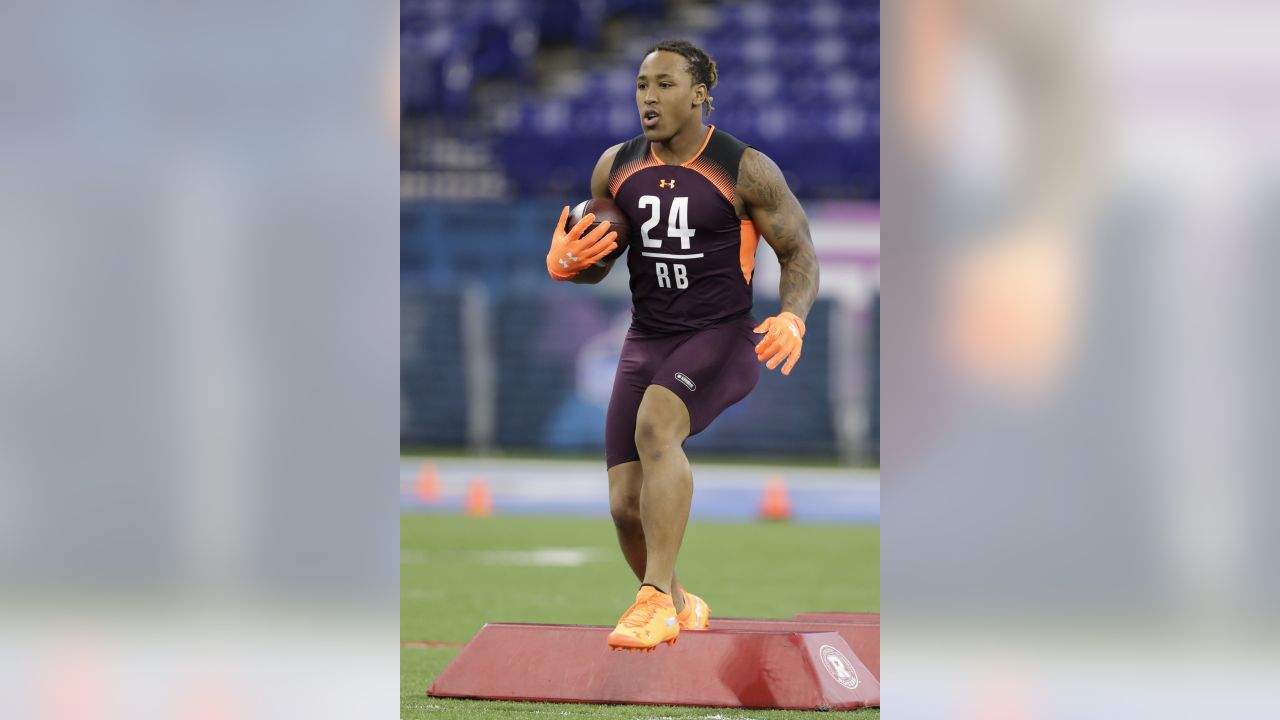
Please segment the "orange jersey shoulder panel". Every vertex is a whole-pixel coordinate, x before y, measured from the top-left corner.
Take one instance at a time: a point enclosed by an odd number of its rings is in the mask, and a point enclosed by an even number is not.
[[[631,161],[619,166],[614,169],[609,178],[609,188],[610,194],[616,197],[618,190],[625,181],[637,172],[661,164],[652,157],[647,155],[635,160]]]
[[[745,283],[751,283],[755,265],[755,256],[759,238],[752,220],[742,220],[740,228],[740,265]]]

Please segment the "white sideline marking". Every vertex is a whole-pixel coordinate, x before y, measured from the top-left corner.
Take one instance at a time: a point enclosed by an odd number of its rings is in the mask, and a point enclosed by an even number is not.
[[[599,548],[586,547],[578,548],[566,548],[546,547],[526,550],[480,551],[475,554],[478,561],[484,564],[554,567],[579,567],[591,562],[603,560],[606,552]]]
[[[612,557],[612,551],[594,547],[546,547],[529,550],[448,551],[401,550],[400,557],[401,564],[429,565],[436,561],[455,560],[460,556],[481,564],[503,566],[579,567],[589,563],[602,562]]]

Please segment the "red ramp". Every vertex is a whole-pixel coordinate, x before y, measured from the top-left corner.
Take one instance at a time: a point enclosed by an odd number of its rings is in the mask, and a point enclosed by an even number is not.
[[[860,616],[855,620],[843,619],[824,621],[801,619],[783,620],[740,618],[712,618],[712,628],[718,630],[743,630],[797,632],[837,632],[874,677],[878,680],[880,675],[880,628],[878,615],[847,613]],[[806,618],[817,614],[805,614]],[[822,612],[823,616],[834,615]]]
[[[798,620],[806,620],[847,623],[872,623],[879,625],[881,616],[877,613],[853,612],[814,612],[812,613],[803,613],[795,615],[793,619]]]
[[[429,690],[431,696],[537,701],[680,705],[749,708],[845,710],[879,705],[879,682],[839,633],[829,626],[825,631],[722,629],[682,633],[674,647],[661,646],[651,653],[612,652],[605,642],[611,627],[496,623],[485,625],[442,673]]]

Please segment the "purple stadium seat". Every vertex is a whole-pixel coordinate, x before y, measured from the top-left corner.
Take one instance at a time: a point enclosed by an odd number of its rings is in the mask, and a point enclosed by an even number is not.
[[[708,9],[713,25],[691,35],[676,28],[631,38],[618,60],[581,66],[579,76],[565,75],[548,91],[531,82],[536,49],[571,43],[591,53],[596,50],[605,18],[621,14],[660,21],[668,4],[655,0],[401,0],[402,107],[406,117],[429,116],[449,121],[482,142],[487,139],[513,193],[585,195],[587,178],[601,150],[640,133],[635,107],[634,76],[638,51],[660,36],[686,37],[706,48],[717,61],[722,81],[711,91],[716,109],[709,121],[766,151],[790,173],[795,193],[841,197],[864,196],[878,192],[879,9],[877,0],[797,0],[783,4],[754,0]],[[492,101],[473,98],[476,80],[512,81],[516,91]],[[410,153],[401,159],[410,167],[427,157]]]

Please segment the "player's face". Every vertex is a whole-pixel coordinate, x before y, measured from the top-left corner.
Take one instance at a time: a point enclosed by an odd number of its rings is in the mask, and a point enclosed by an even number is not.
[[[680,54],[664,51],[656,51],[647,55],[640,67],[636,87],[636,99],[644,134],[650,141],[661,141],[669,139],[680,129],[690,122],[702,100],[703,84],[695,85],[688,69],[688,61]]]

